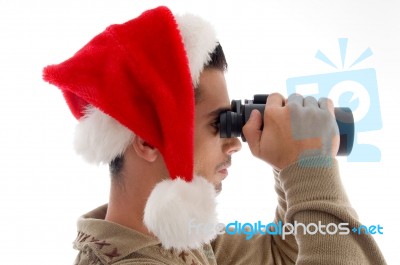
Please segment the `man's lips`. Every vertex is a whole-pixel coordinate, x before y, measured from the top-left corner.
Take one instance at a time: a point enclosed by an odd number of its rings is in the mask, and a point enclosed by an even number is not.
[[[215,187],[217,193],[220,193],[222,189],[222,182],[228,175],[228,169],[230,166],[231,165],[230,162],[227,162],[222,165],[217,172],[222,178],[221,178],[219,182]]]
[[[227,163],[221,167],[217,172],[222,175],[223,175],[223,179],[225,179],[228,175],[228,168],[229,168],[231,164],[229,163]]]
[[[220,170],[217,172],[224,176],[224,178],[228,175],[228,171],[227,168],[225,168]]]

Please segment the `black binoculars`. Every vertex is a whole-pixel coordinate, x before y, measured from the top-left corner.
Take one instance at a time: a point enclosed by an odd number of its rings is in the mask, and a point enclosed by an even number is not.
[[[267,94],[254,95],[253,100],[245,100],[245,104],[242,104],[241,100],[232,100],[231,105],[231,110],[220,113],[219,124],[220,137],[223,138],[241,137],[244,142],[246,141],[242,131],[242,128],[248,120],[253,109],[257,109],[262,114],[264,113],[266,100],[267,100],[268,96]],[[340,135],[340,143],[339,150],[337,155],[341,155],[345,156],[350,154],[352,150],[354,141],[354,120],[352,112],[350,108],[342,107],[340,108],[335,108],[335,116]]]

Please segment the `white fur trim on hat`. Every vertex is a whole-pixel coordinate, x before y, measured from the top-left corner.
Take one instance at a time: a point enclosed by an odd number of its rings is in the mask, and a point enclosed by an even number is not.
[[[77,153],[83,156],[86,161],[93,163],[109,163],[116,157],[122,154],[130,143],[133,137],[133,133],[127,128],[108,115],[93,106],[88,106],[84,115],[79,121],[76,127],[75,134],[74,146]]]
[[[164,248],[169,249],[173,248],[180,251],[190,249],[196,249],[209,242],[216,237],[217,232],[213,229],[204,229],[211,226],[215,227],[217,223],[216,202],[216,192],[213,185],[205,179],[201,177],[194,177],[191,182],[187,182],[179,178],[172,180],[165,180],[157,184],[150,194],[145,208],[144,217],[144,222],[147,227],[161,242]]]
[[[218,44],[215,31],[212,25],[206,21],[201,18],[191,14],[180,15],[175,15],[176,20],[183,40],[186,53],[188,57],[190,70],[193,84],[197,86],[199,81],[199,77],[205,65],[207,65],[211,59],[210,55]]]

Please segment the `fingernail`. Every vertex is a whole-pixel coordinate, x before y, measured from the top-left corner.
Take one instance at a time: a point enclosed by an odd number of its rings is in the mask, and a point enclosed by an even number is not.
[[[255,112],[259,111],[255,109],[254,108],[251,112],[249,119],[250,120],[254,120],[256,115]]]

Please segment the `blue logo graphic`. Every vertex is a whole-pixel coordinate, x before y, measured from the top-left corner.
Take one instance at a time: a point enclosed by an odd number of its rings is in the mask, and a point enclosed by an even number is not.
[[[339,44],[342,70],[338,72],[288,78],[286,82],[288,95],[294,93],[298,93],[304,96],[312,96],[316,98],[325,97],[332,99],[336,107],[348,107],[353,111],[355,126],[354,145],[351,153],[347,159],[352,162],[379,162],[381,159],[381,153],[379,148],[370,144],[358,143],[357,138],[358,132],[365,132],[382,129],[382,123],[376,74],[376,70],[372,68],[356,70],[344,70],[346,61],[347,46],[348,38],[339,38]],[[349,69],[363,61],[373,54],[371,49],[367,48],[348,68]],[[318,50],[315,56],[316,58],[333,67],[339,69],[324,53]]]

